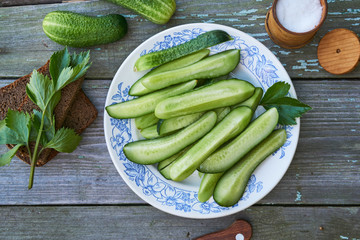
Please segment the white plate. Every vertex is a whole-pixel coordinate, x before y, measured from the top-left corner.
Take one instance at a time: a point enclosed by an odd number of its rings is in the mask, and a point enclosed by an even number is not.
[[[297,125],[285,127],[287,134],[287,141],[279,150],[263,162],[252,175],[242,199],[234,207],[220,207],[211,199],[205,203],[198,202],[197,194],[200,182],[199,175],[195,173],[183,182],[175,182],[167,180],[157,171],[155,166],[144,166],[130,162],[123,153],[123,146],[127,143],[141,138],[136,128],[133,120],[120,120],[111,118],[105,112],[104,121],[104,128],[106,141],[109,153],[116,168],[129,187],[141,198],[153,206],[168,213],[187,218],[214,218],[229,215],[245,209],[254,204],[265,196],[275,187],[287,170],[295,153],[299,135],[300,123],[297,119]],[[269,86],[278,81],[286,81],[291,85],[290,96],[297,97],[290,78],[280,62],[265,46],[255,39],[236,29],[218,24],[198,23],[178,26],[159,33],[145,41],[130,54],[119,68],[113,80],[107,95],[106,106],[111,104],[128,100],[133,98],[127,94],[130,86],[146,72],[133,72],[134,63],[140,55],[174,46],[194,38],[203,32],[218,29],[228,32],[234,40],[210,48],[212,54],[228,49],[241,49],[241,61],[237,68],[232,72],[231,76],[249,81],[256,86],[262,87],[266,91]],[[258,109],[256,116],[264,110]]]

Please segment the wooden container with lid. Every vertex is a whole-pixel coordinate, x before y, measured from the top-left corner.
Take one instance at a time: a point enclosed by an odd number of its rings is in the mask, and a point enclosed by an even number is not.
[[[293,32],[285,28],[280,22],[276,15],[276,7],[279,0],[274,0],[272,7],[267,13],[265,21],[265,27],[268,34],[272,41],[283,48],[292,49],[300,48],[304,46],[310,42],[325,20],[328,11],[327,0],[319,0],[323,8],[320,23],[313,29],[307,32],[297,33],[299,32]]]

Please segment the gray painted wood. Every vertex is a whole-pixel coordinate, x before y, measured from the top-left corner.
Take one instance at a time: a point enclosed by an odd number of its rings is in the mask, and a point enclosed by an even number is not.
[[[360,194],[360,144],[360,105],[360,81],[332,80],[314,81],[297,79],[294,83],[299,99],[315,108],[302,117],[299,144],[291,166],[281,181],[271,193],[258,203],[261,204],[359,204]],[[131,191],[120,177],[112,163],[106,147],[103,130],[103,109],[107,92],[110,85],[110,80],[90,80],[86,79],[83,86],[84,90],[99,110],[99,115],[95,122],[83,133],[83,139],[77,150],[70,154],[60,154],[53,160],[43,167],[36,169],[34,188],[30,191],[26,189],[30,167],[16,158],[9,167],[0,168],[0,205],[57,204],[136,204],[144,202]],[[0,80],[0,87],[9,84],[13,80]],[[0,146],[0,153],[5,153],[6,147]]]
[[[30,5],[43,4],[60,3],[63,1],[59,0],[1,0],[0,5],[0,7],[18,6],[25,5]]]
[[[205,220],[195,220],[181,218],[164,213],[152,207],[146,206],[99,206],[63,207],[46,206],[42,207],[0,207],[0,238],[4,240],[23,239],[87,239],[96,239],[169,240],[193,239],[199,236],[226,228],[237,219],[243,219],[249,221],[253,228],[253,235],[252,240],[268,240],[289,239],[293,240],[314,239],[320,240],[339,239],[356,240],[360,238],[360,207],[283,207],[255,206],[234,215],[224,218]]]
[[[328,73],[319,66],[316,55],[317,43],[328,31],[341,27],[350,29],[358,33],[359,19],[359,10],[360,0],[347,1],[335,0],[329,1],[329,13],[326,21],[312,42],[306,47],[296,50],[289,50],[278,47],[269,38],[264,27],[265,14],[273,2],[269,0],[248,0],[244,1],[226,0],[220,1],[178,0],[176,13],[167,25],[157,25],[150,22],[128,10],[105,1],[78,2],[70,3],[23,6],[0,9],[0,26],[0,63],[0,77],[19,77],[29,72],[36,66],[41,66],[45,59],[49,58],[52,53],[62,47],[48,39],[42,30],[41,23],[47,13],[56,10],[66,10],[93,15],[116,13],[122,14],[126,17],[129,27],[129,33],[121,40],[111,44],[92,47],[93,66],[89,71],[88,78],[97,79],[111,79],[120,65],[129,54],[133,50],[141,43],[153,35],[165,29],[183,24],[201,22],[216,23],[234,27],[251,35],[270,48],[283,64],[291,77],[300,78],[357,78],[360,72],[360,66],[353,72],[343,76],[335,76]]]

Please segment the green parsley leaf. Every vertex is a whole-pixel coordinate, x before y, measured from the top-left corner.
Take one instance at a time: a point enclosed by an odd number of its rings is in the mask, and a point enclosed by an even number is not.
[[[51,56],[49,64],[49,71],[52,79],[56,81],[59,77],[63,69],[69,67],[71,62],[71,57],[69,52],[68,51],[67,47],[66,46],[63,50],[56,52]]]
[[[279,115],[279,119],[278,123],[282,125],[296,125],[296,118],[299,117],[306,112],[312,109],[311,107],[305,104],[294,98],[286,97],[290,88],[290,84],[283,82],[277,82],[270,87],[266,92],[263,98],[260,103],[263,107],[267,110],[273,107],[277,108]]]
[[[262,99],[260,104],[265,103],[271,102],[273,100],[279,98],[284,97],[287,95],[291,85],[285,82],[276,82],[266,91]]]
[[[6,126],[6,124],[5,120],[1,120],[0,123],[0,144],[18,144],[23,142],[20,140],[19,140],[20,138],[16,132]]]
[[[46,76],[43,75],[34,70],[32,74],[29,82],[26,86],[26,92],[29,97],[42,111],[46,111],[46,108],[49,103],[50,102],[55,91],[52,81]],[[48,109],[52,112],[53,109]]]
[[[55,120],[50,121],[48,117],[46,115],[44,118],[43,134],[42,134],[40,139],[40,143],[43,147],[45,145],[54,137],[55,133],[55,124]],[[36,141],[36,139],[38,135],[41,124],[42,113],[34,109],[33,111],[32,118],[32,126],[30,134],[30,142],[32,141]]]
[[[29,114],[27,113],[20,112],[9,109],[7,115],[5,119],[6,127],[7,127],[15,132],[18,137],[18,143],[20,143],[24,145],[27,145],[29,141],[30,130],[31,126],[31,119]]]
[[[44,146],[44,148],[52,148],[60,152],[65,152],[69,153],[74,151],[78,145],[82,138],[78,135],[75,133],[73,129],[65,128],[60,128],[55,134],[54,138],[51,139],[49,143]]]
[[[17,144],[17,145],[6,153],[0,156],[0,167],[3,166],[10,164],[11,160],[14,156],[19,148],[24,145],[20,144]]]

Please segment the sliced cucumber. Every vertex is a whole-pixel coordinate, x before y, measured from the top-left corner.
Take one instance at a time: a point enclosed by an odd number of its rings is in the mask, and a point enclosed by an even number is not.
[[[248,99],[243,102],[242,102],[231,107],[233,109],[240,106],[246,106],[250,108],[255,112],[255,111],[259,104],[263,94],[263,92],[262,88],[256,87],[253,95]]]
[[[174,70],[191,65],[191,64],[195,63],[208,56],[211,50],[205,49],[199,51],[172,61],[162,65],[152,70],[146,74],[134,83],[131,87],[129,91],[129,94],[133,96],[139,96],[144,95],[153,91],[143,86],[142,81],[147,77],[160,73],[172,70]]]
[[[202,179],[198,193],[198,198],[200,202],[205,202],[210,199],[210,198],[213,194],[215,187],[218,181],[223,174],[224,173],[216,173],[214,174],[204,174],[203,178]]]
[[[171,179],[175,181],[182,181],[193,173],[208,156],[224,143],[229,140],[230,136],[233,136],[233,134],[238,134],[245,129],[250,121],[252,116],[252,112],[250,108],[246,107],[239,107],[230,112],[221,122],[216,125],[213,129],[194,145],[191,149],[181,156],[172,164],[170,172]]]
[[[224,51],[219,53],[208,57],[200,61],[189,66],[178,69],[157,74],[147,77],[142,80],[142,84],[149,89],[156,90],[160,89],[176,84],[194,79],[208,78],[212,78],[224,75],[230,73],[238,65],[240,58],[240,50],[235,49]]]
[[[216,122],[217,117],[215,112],[211,111],[202,116],[200,119],[187,127],[176,133],[168,136],[149,140],[142,140],[126,144],[123,149],[124,153],[129,160],[141,164],[152,164],[157,163],[165,159],[170,157],[183,149],[187,146],[191,144],[203,136],[212,129]]]
[[[198,120],[204,113],[205,112],[201,112],[199,113],[195,113],[187,115],[166,119],[163,121],[159,121],[158,126],[159,134],[161,135],[165,135],[175,131],[183,128]]]
[[[202,163],[198,169],[200,172],[209,173],[218,173],[226,171],[230,168],[238,161],[248,152],[264,139],[272,132],[276,125],[278,121],[279,114],[276,108],[271,108],[256,119],[237,137],[229,143],[223,147],[219,149],[211,155]]]
[[[242,196],[244,192],[251,175],[260,163],[261,163],[271,154],[285,143],[286,139],[286,132],[284,129],[280,129],[273,132],[264,140],[260,143],[240,160],[237,164],[227,171],[220,179],[216,185],[213,196],[215,201],[220,205],[226,207],[232,206],[238,202]]]
[[[147,70],[165,63],[195,52],[218,44],[232,39],[231,36],[224,31],[220,30],[214,30],[202,34],[197,37],[189,41],[179,45],[174,46],[170,48],[155,52],[148,53],[140,57],[136,62],[134,67],[134,71],[140,71]]]
[[[155,115],[161,119],[166,119],[198,112],[201,112],[216,108],[230,106],[242,102],[251,96],[255,89],[253,85],[245,81],[236,79],[232,79],[228,80],[223,80],[216,83],[199,88],[189,92],[172,97],[170,97],[158,103],[155,109]]]
[[[106,110],[109,115],[114,118],[121,118],[119,119],[128,118],[133,118],[145,115],[149,113],[154,112],[156,106],[160,101],[165,99],[171,96],[177,95],[188,91],[192,89],[196,86],[196,80],[194,80],[189,82],[181,84],[161,90],[132,100],[111,105],[107,106]]]
[[[156,124],[151,126],[140,130],[140,133],[144,138],[149,139],[153,139],[159,137],[158,131],[157,130],[157,126]]]
[[[148,114],[135,118],[135,124],[138,129],[143,129],[158,123],[156,122],[160,121],[159,120],[155,115],[153,112]]]
[[[227,114],[231,111],[231,108],[229,107],[224,107],[222,108],[218,108],[213,110],[217,113],[218,118],[217,121],[218,122],[219,122],[224,119]]]

